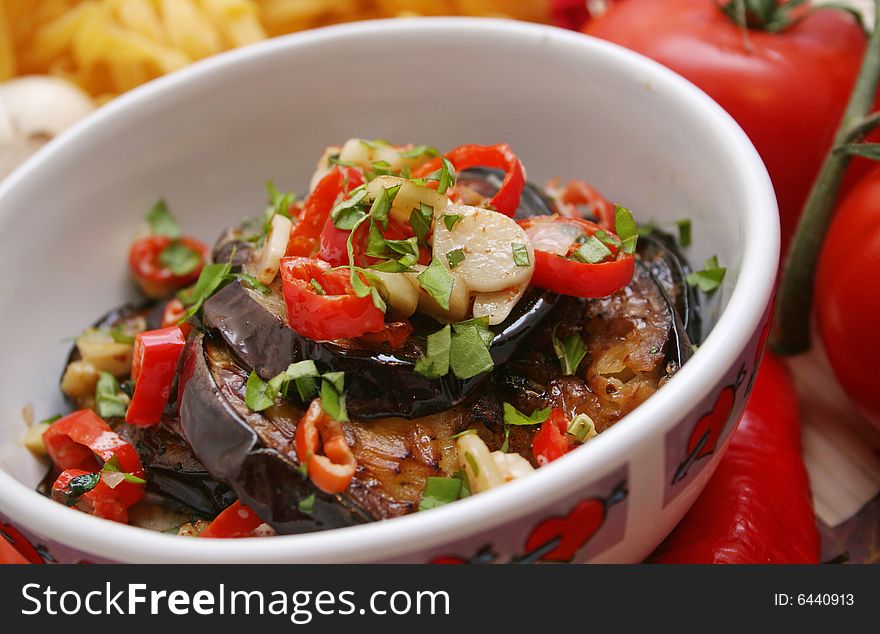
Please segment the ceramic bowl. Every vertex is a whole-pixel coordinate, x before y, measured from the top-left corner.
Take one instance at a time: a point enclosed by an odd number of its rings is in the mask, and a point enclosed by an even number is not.
[[[473,18],[361,22],[284,37],[216,57],[125,94],[49,145],[3,183],[0,192],[0,315],[6,369],[0,387],[0,529],[33,557],[59,561],[224,562],[506,561],[539,558],[542,546],[558,538],[555,560],[634,563],[646,557],[682,517],[714,470],[741,415],[762,350],[778,254],[777,209],[767,173],[747,137],[721,108],[686,80],[639,55],[589,37],[547,27]],[[587,179],[612,199],[632,209],[640,220],[661,224],[691,217],[694,239],[687,255],[698,265],[713,254],[729,269],[723,285],[704,308],[711,330],[696,354],[668,384],[613,428],[530,477],[443,508],[398,519],[315,534],[239,540],[190,540],[103,521],[54,503],[33,491],[46,467],[21,446],[23,404],[33,403],[38,419],[65,410],[56,384],[71,343],[69,339],[105,311],[132,298],[125,265],[128,244],[146,209],[160,196],[167,199],[187,230],[211,242],[222,228],[264,208],[266,179],[303,191],[323,147],[356,136],[452,147],[463,142],[512,144],[536,183],[554,176]]]

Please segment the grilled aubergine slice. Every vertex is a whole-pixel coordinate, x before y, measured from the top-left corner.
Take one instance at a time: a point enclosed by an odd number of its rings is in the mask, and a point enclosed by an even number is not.
[[[267,296],[241,282],[231,283],[206,301],[203,310],[203,322],[206,329],[216,332],[226,343],[241,363],[267,380],[283,371],[292,363],[305,359],[313,359],[321,371],[344,371],[346,375],[347,404],[351,414],[367,421],[395,416],[415,418],[444,411],[464,401],[488,377],[485,373],[463,381],[450,374],[439,379],[430,379],[414,372],[415,362],[425,354],[426,335],[442,326],[427,318],[403,346],[392,350],[387,344],[372,345],[353,340],[315,341],[302,336],[289,328],[280,283],[277,279]],[[550,313],[558,298],[555,294],[537,289],[530,289],[503,323],[492,328],[495,335],[490,351],[496,367],[504,365],[527,336]],[[215,248],[214,259],[234,257],[233,264],[244,265],[252,245],[238,238],[235,231],[227,231]],[[522,217],[551,214],[551,205],[535,186],[528,185],[517,214]],[[499,187],[500,179],[496,171],[479,169],[465,171],[459,181],[490,194]]]

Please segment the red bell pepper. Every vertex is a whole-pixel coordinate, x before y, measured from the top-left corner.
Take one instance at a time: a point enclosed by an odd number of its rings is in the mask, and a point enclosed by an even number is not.
[[[572,445],[566,434],[569,422],[562,409],[554,407],[549,418],[543,422],[541,427],[532,440],[532,450],[539,466],[543,466],[567,453],[571,450]]]
[[[808,477],[802,459],[797,397],[785,366],[775,357],[767,352],[758,374],[743,419],[733,435],[728,449],[705,489],[678,526],[653,554],[649,561],[660,563],[819,563],[820,540],[813,508]]]
[[[127,423],[142,426],[151,426],[159,423],[168,400],[175,376],[179,357],[185,345],[185,338],[180,328],[175,326],[139,333],[135,339],[131,377],[135,382],[135,390],[125,418]]]
[[[333,208],[340,196],[348,193],[364,183],[363,172],[356,168],[339,166],[337,165],[321,180],[305,200],[297,222],[293,226],[286,254],[288,256],[313,257],[319,250],[323,232]],[[347,241],[348,232],[343,232],[333,227],[333,230],[344,233]]]
[[[482,166],[504,170],[505,175],[499,190],[489,203],[497,211],[511,217],[515,215],[526,183],[525,170],[520,160],[506,143],[491,146],[471,145],[460,145],[445,155],[458,172],[473,167]],[[413,173],[413,177],[424,178],[441,168],[441,158],[438,157],[416,169]]]
[[[105,482],[100,472],[93,472],[77,469],[69,469],[62,472],[53,485],[51,494],[53,500],[95,516],[101,518],[124,523],[128,522],[127,508],[132,504]],[[130,483],[122,482],[116,487],[118,488]]]
[[[332,340],[357,337],[366,333],[379,332],[384,328],[384,314],[374,305],[371,296],[358,297],[352,288],[349,271],[345,269],[332,269],[327,262],[311,258],[287,257],[281,259],[280,271],[282,284],[282,290],[287,308],[288,325],[299,334],[314,340]]]
[[[68,469],[95,470],[115,458],[120,470],[143,478],[143,470],[140,459],[134,447],[115,433],[107,423],[91,410],[85,409],[70,414],[52,423],[42,436],[48,453],[54,464],[62,471]],[[95,459],[100,458],[101,463]]]
[[[90,410],[80,410],[64,417],[52,424],[43,434],[43,440],[53,464],[61,471],[80,471],[86,473],[100,471],[105,463],[115,461],[114,466],[121,472],[143,479],[145,475],[140,459],[134,446],[115,433],[106,422]],[[144,485],[123,480],[112,489],[114,495],[127,508],[144,497]]]
[[[554,250],[550,244],[543,248],[538,236],[548,234],[547,228],[555,226],[575,227],[581,238],[589,238],[599,231],[604,231],[609,242],[616,239],[618,245],[621,241],[609,231],[590,221],[580,218],[570,218],[558,216],[542,216],[525,219],[519,223],[530,237],[535,247],[535,270],[531,281],[532,285],[566,295],[585,298],[605,297],[628,285],[632,278],[635,264],[633,255],[625,252],[614,244],[604,243],[608,257],[603,261],[593,263],[573,260],[571,255],[581,248],[581,242],[573,240],[569,245],[560,244],[560,249]]]
[[[219,514],[218,514],[208,527],[200,533],[198,537],[209,538],[240,538],[250,536],[254,530],[265,522],[249,507],[237,500]]]
[[[331,494],[340,493],[346,490],[354,475],[357,467],[357,462],[346,440],[341,423],[330,418],[322,409],[320,399],[314,399],[297,426],[295,438],[295,448],[300,462],[307,465],[309,477],[318,489]],[[323,454],[319,453],[319,446],[323,449]]]

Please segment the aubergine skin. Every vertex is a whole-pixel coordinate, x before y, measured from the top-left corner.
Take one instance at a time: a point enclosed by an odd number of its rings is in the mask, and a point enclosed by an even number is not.
[[[180,417],[182,433],[205,469],[218,479],[228,483],[243,503],[249,506],[279,533],[289,534],[335,528],[370,521],[371,517],[341,500],[317,490],[299,469],[293,446],[294,427],[287,429],[275,429],[270,432],[287,439],[283,446],[268,446],[257,430],[265,432],[270,425],[265,417],[247,410],[246,406],[235,397],[226,385],[218,386],[206,359],[205,334],[194,332],[189,339],[181,360],[179,398]],[[311,514],[299,511],[297,503],[315,494],[313,509]]]
[[[429,379],[415,372],[415,362],[425,354],[423,337],[413,335],[406,345],[394,351],[388,345],[369,347],[354,341],[315,341],[302,336],[289,327],[279,284],[276,279],[269,297],[250,289],[242,282],[236,281],[223,288],[204,303],[202,317],[204,327],[219,334],[241,362],[267,380],[286,370],[291,363],[308,359],[314,360],[321,371],[342,371],[346,373],[346,395],[349,412],[361,420],[372,420],[398,416],[411,419],[426,416],[447,410],[465,401],[487,377],[489,372],[462,381],[450,373],[438,379]],[[550,313],[558,298],[556,294],[533,288],[525,294],[506,321],[492,329],[496,336],[489,351],[496,367],[501,367],[508,361],[527,335]],[[551,208],[545,196],[535,186],[527,185],[516,217],[551,214]],[[464,171],[459,181],[483,189],[489,195],[498,188],[501,178],[497,170],[475,169]],[[235,241],[235,233],[227,231],[215,247],[215,254],[232,252],[227,246]],[[429,320],[429,324],[422,336],[442,326]],[[243,252],[243,248],[234,251],[237,257]]]

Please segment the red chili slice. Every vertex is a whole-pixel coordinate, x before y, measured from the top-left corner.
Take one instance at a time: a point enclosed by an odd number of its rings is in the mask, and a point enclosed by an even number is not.
[[[500,189],[489,202],[492,207],[499,212],[511,217],[515,215],[526,183],[525,170],[520,160],[507,144],[487,146],[467,144],[459,146],[447,153],[446,157],[459,172],[472,167],[487,167],[501,169],[505,174]],[[438,157],[416,169],[413,175],[419,178],[424,178],[441,168],[441,158]]]
[[[341,423],[330,418],[322,409],[320,399],[314,399],[298,424],[295,439],[295,446],[300,462],[307,465],[309,477],[318,489],[330,494],[341,493],[347,489],[356,471],[357,463],[345,437]]]
[[[606,245],[613,259],[597,263],[587,263],[573,260],[569,257],[580,245],[576,240],[578,234],[583,237],[591,237],[600,229],[612,235],[597,224],[581,218],[565,218],[558,216],[537,216],[518,222],[529,234],[535,249],[535,270],[531,283],[535,286],[566,295],[585,298],[594,298],[607,296],[626,286],[632,279],[635,262],[633,255],[624,252],[613,245]],[[543,228],[553,231],[569,226],[574,233],[571,244],[560,242],[554,250],[552,239],[546,242],[537,237]]]
[[[180,328],[175,326],[139,333],[135,339],[131,377],[135,382],[135,390],[126,414],[126,423],[142,426],[151,426],[159,423],[168,400],[175,376],[180,355],[185,345],[185,338]]]

